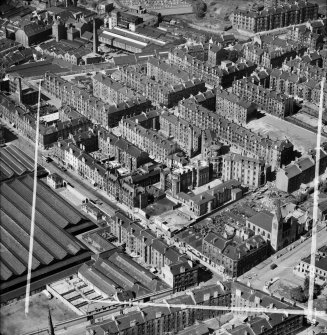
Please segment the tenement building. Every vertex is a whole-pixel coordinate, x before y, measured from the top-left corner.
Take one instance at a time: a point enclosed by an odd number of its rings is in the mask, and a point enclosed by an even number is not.
[[[140,94],[126,87],[120,83],[114,80],[110,77],[103,74],[99,72],[92,78],[93,82],[93,95],[98,98],[107,103],[112,104],[119,104],[130,99],[134,99],[140,97]]]
[[[284,313],[278,314],[273,314],[257,312],[249,312],[250,307],[274,308],[286,311],[289,309],[296,309],[301,310],[300,307],[294,306],[284,300],[284,298],[278,298],[261,291],[256,290],[251,287],[236,281],[231,283],[231,306],[243,307],[241,311],[236,313],[240,316],[248,317],[246,322],[222,334],[224,335],[255,334],[265,335],[272,334],[285,335],[298,333],[302,329],[304,322],[304,317],[301,313],[292,315]]]
[[[257,105],[264,111],[268,113],[277,117],[284,118],[288,116],[293,114],[294,99],[282,93],[279,93],[255,84],[247,78],[238,80],[234,81],[232,91],[235,94],[249,101],[253,102]]]
[[[225,90],[217,90],[216,97],[216,113],[240,125],[244,125],[256,117],[256,106],[252,102],[244,101],[234,94],[229,92]]]
[[[140,115],[140,118],[136,117],[128,119],[122,119],[119,124],[119,127],[122,138],[123,138],[132,143],[142,150],[148,153],[150,158],[158,162],[163,163],[169,165],[167,160],[169,155],[173,154],[177,152],[181,151],[177,143],[167,138],[156,131],[156,127],[153,127],[153,129],[147,128],[140,124],[141,118],[146,118],[144,123],[150,120],[151,124],[155,122],[157,116],[152,118],[147,119],[147,116]]]
[[[91,94],[87,92],[87,90],[79,87],[63,79],[58,75],[47,72],[45,75],[44,80],[42,84],[44,89],[51,94],[62,101],[62,102],[75,107],[78,112],[85,116],[93,122],[101,125],[105,128],[117,126],[122,117],[131,116],[148,110],[151,106],[151,102],[143,97],[140,97],[123,102],[119,104],[111,105],[102,101]]]
[[[266,183],[268,176],[269,178],[270,167],[266,165],[265,161],[259,159],[251,158],[234,153],[230,153],[223,156],[222,171],[222,179],[226,181],[233,179],[237,180],[244,185],[254,188],[260,187]]]
[[[143,335],[152,335],[155,329],[156,335],[163,335],[170,332],[178,333],[184,330],[183,334],[190,334],[183,329],[190,330],[189,327],[195,328],[195,323],[217,317],[225,312],[212,309],[199,309],[187,307],[199,305],[208,306],[244,307],[244,311],[239,312],[240,316],[249,313],[247,307],[275,308],[286,311],[289,309],[301,309],[281,299],[275,297],[254,289],[237,281],[231,282],[224,282],[212,285],[195,288],[183,294],[176,294],[167,298],[161,306],[153,307],[154,306],[138,309],[125,311],[121,314],[111,319],[95,323],[87,327],[87,334],[112,335],[126,334]],[[265,314],[252,312],[242,325],[228,329],[221,330],[223,335],[255,334],[266,335],[271,334],[286,335],[297,332],[303,327],[304,321],[304,316],[300,314],[289,314],[285,313],[277,314]],[[173,305],[185,306],[185,308],[178,307]]]
[[[54,153],[62,163],[69,169],[74,171],[94,185],[98,187],[117,200],[131,209],[135,207],[140,208],[145,208],[148,204],[148,195],[146,187],[149,185],[142,186],[142,183],[160,182],[160,171],[145,176],[144,180],[138,176],[134,178],[130,176],[120,176],[115,169],[110,169],[96,160],[92,156],[69,141],[60,141],[55,148]],[[131,168],[130,162],[126,162],[125,168]],[[121,165],[123,160],[127,155],[121,154]]]
[[[307,22],[303,25],[290,27],[287,32],[287,38],[303,45],[313,51],[320,50],[323,44],[323,39],[322,28],[325,26],[321,20],[313,22]]]
[[[233,19],[232,19],[234,28],[249,31],[253,33],[275,29],[297,24],[303,23],[310,20],[316,20],[318,17],[318,13],[319,5],[305,1],[300,1],[292,4],[287,4],[274,7],[268,7],[258,11],[242,10],[236,10],[233,15]]]
[[[161,106],[172,107],[178,103],[181,99],[190,97],[190,95],[194,95],[206,91],[205,82],[196,78],[176,84],[171,83],[169,80],[165,81],[161,78],[158,80],[153,79],[153,77],[147,76],[142,69],[142,65],[137,65],[124,67],[119,69],[112,74],[112,78],[116,79],[131,88],[144,95],[156,105]]]
[[[58,120],[54,123],[49,125],[44,121],[41,121],[39,127],[39,144],[41,148],[46,148],[57,142],[59,138],[66,139],[72,133],[87,131],[92,124],[90,120],[80,114],[75,119],[63,121]],[[35,140],[36,132],[36,113],[32,112],[32,110],[21,104],[18,105],[8,97],[0,93],[0,110],[2,117],[12,124],[14,124],[27,138]]]
[[[277,171],[276,178],[276,186],[279,190],[290,193],[299,190],[302,184],[308,184],[314,181],[315,175],[315,153],[313,150],[310,155],[299,158],[295,161],[288,165],[283,167]],[[320,154],[319,169],[319,175],[326,173],[327,163],[327,155],[326,146],[327,145],[323,144],[323,149]]]
[[[230,180],[221,184],[208,189],[199,193],[191,192],[186,193],[182,192],[176,194],[176,198],[182,203],[187,206],[192,213],[196,216],[201,216],[206,214],[221,206],[227,202],[232,201],[239,200],[243,195],[243,190],[240,183],[235,180]]]
[[[269,138],[264,137],[249,130],[226,119],[225,118],[198,105],[193,101],[189,99],[180,102],[178,110],[179,112],[179,116],[184,119],[203,130],[211,130],[217,133],[217,135],[223,144],[231,145],[233,149],[238,151],[241,155],[260,159],[264,159],[267,164],[270,165],[273,171],[277,169],[283,164],[287,164],[291,161],[293,154],[293,145],[288,140],[280,141],[275,141]]]
[[[315,281],[320,284],[323,284],[327,282],[327,246],[323,246],[317,250],[315,257]],[[308,277],[310,276],[310,272],[311,256],[306,256],[308,257],[303,258],[298,265],[293,271],[295,274],[303,278]]]
[[[202,132],[198,127],[192,125],[186,120],[180,118],[171,113],[167,112],[163,112],[160,116],[160,133],[176,142],[183,151],[190,157],[192,157],[200,152],[201,148],[201,144]]]
[[[126,243],[126,251],[129,253],[135,253],[141,258],[143,262],[157,269],[162,275],[163,280],[167,282],[172,287],[175,292],[179,291],[183,291],[190,287],[194,286],[198,284],[198,267],[191,262],[186,256],[181,254],[175,246],[169,246],[162,238],[158,238],[150,229],[146,229],[134,220],[130,218],[123,213],[118,211],[113,219],[108,221],[108,225],[110,226],[111,233],[117,237],[119,243]]]
[[[255,70],[256,64],[249,61],[238,61],[234,63],[228,60],[221,61],[221,64],[213,67],[204,61],[190,55],[184,51],[178,48],[169,51],[168,58],[169,64],[177,66],[181,69],[189,72],[196,78],[201,78],[208,84],[215,87],[221,86],[225,88],[232,86],[233,81],[249,75]]]
[[[299,55],[303,55],[307,48],[306,46],[300,44],[299,42],[288,41],[277,39],[274,44],[270,43],[261,47],[256,45],[250,44],[245,45],[243,49],[243,54],[245,59],[254,62],[255,64],[263,66],[268,69],[280,67],[285,60],[294,58]]]
[[[166,168],[161,171],[160,176],[160,188],[164,191],[169,193],[175,197],[178,193],[183,192],[188,192],[188,191],[206,184],[209,182],[209,165],[204,161],[199,161],[195,164],[190,164],[182,167],[174,168]]]
[[[203,240],[202,249],[202,253],[206,262],[218,269],[218,272],[231,278],[236,278],[248,271],[253,267],[265,260],[269,256],[270,248],[269,244],[259,235],[251,236],[243,240],[234,234],[229,236],[226,232],[219,234],[210,231]]]
[[[130,171],[134,171],[142,165],[147,163],[151,161],[148,153],[140,149],[127,140],[120,138],[112,133],[102,128],[99,132],[99,148],[101,151],[101,153],[109,157],[109,159],[115,158],[117,162]]]
[[[184,71],[173,65],[168,64],[168,63],[157,58],[152,57],[148,59],[147,64],[147,76],[152,77],[157,80],[159,80],[167,83],[171,83],[173,85],[177,85],[189,81],[193,79],[190,75],[188,71]]]
[[[285,64],[282,69],[273,69],[270,76],[270,88],[278,93],[296,97],[312,103],[319,107],[320,101],[321,86],[320,84],[321,78],[326,75],[326,71],[317,66],[308,65],[304,66],[290,66]],[[327,88],[324,86],[323,106],[327,108]]]

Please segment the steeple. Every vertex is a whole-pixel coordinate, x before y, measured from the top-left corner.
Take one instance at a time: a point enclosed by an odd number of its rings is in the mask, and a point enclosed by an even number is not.
[[[48,331],[49,335],[55,335],[54,328],[52,321],[52,319],[50,309],[49,307],[48,312]]]
[[[282,215],[280,205],[281,207],[280,200],[281,199],[277,199],[274,201],[275,209],[275,215],[279,223],[282,218]]]

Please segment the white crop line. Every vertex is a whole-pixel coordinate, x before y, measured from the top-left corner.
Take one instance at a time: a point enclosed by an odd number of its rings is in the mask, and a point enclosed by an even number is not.
[[[317,234],[318,212],[319,188],[319,179],[321,144],[322,120],[323,111],[324,89],[325,82],[326,78],[323,78],[321,82],[321,87],[320,102],[318,120],[317,144],[316,151],[315,169],[314,190],[313,213],[312,239],[311,242],[310,273],[309,280],[309,289],[308,308],[309,312],[308,319],[313,322],[313,303],[314,293],[315,271],[316,273],[315,259],[317,248]]]
[[[105,299],[101,300],[81,299],[90,303],[104,303],[110,305],[122,305],[129,306],[150,307],[148,306],[159,307],[178,308],[185,309],[187,308],[192,309],[211,310],[226,311],[239,312],[262,313],[278,314],[293,315],[308,315],[312,312],[308,309],[304,309],[300,308],[296,309],[279,309],[275,307],[270,308],[260,307],[247,307],[243,306],[239,307],[223,306],[195,305],[177,304],[170,304],[166,301],[162,303],[151,302],[123,301],[109,300]],[[324,311],[318,311],[314,311],[315,316],[326,317],[327,313]]]
[[[36,129],[35,147],[34,168],[34,174],[33,193],[32,204],[31,223],[30,236],[29,247],[28,264],[27,283],[26,288],[25,311],[25,315],[27,315],[29,311],[30,291],[31,273],[32,269],[33,253],[34,236],[35,224],[35,210],[36,204],[37,182],[38,156],[39,134],[39,117],[40,111],[41,89],[41,79],[39,82],[39,89],[38,106],[37,110]]]

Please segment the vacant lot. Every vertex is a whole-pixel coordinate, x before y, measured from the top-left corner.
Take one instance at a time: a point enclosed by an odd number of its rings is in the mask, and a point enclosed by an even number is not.
[[[252,130],[252,131],[266,135],[275,140],[282,140],[289,139],[294,145],[295,149],[303,153],[304,153],[316,146],[316,134],[284,120],[274,117],[270,115],[266,115],[258,120],[254,120],[248,123],[247,128]],[[322,142],[326,141],[327,139],[323,137]]]
[[[30,300],[30,308],[27,317],[25,314],[25,299],[1,308],[0,315],[0,333],[3,335],[19,335],[44,328],[48,326],[48,308],[50,308],[53,322],[55,324],[61,321],[77,317],[77,315],[55,298],[49,299],[42,293],[32,296]]]
[[[230,16],[234,10],[238,8],[243,9],[249,8],[253,2],[248,0],[240,1],[242,0],[205,0],[207,7],[207,11],[205,17],[201,19],[198,19],[195,14],[180,15],[179,17],[184,20],[188,22],[192,28],[194,28],[210,32],[217,33],[224,30],[224,26],[231,24],[230,20]],[[235,33],[231,29],[228,33]]]

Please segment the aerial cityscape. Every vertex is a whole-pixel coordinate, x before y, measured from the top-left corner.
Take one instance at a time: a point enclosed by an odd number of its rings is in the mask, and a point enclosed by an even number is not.
[[[327,0],[1,0],[0,8],[0,335],[327,335]]]

